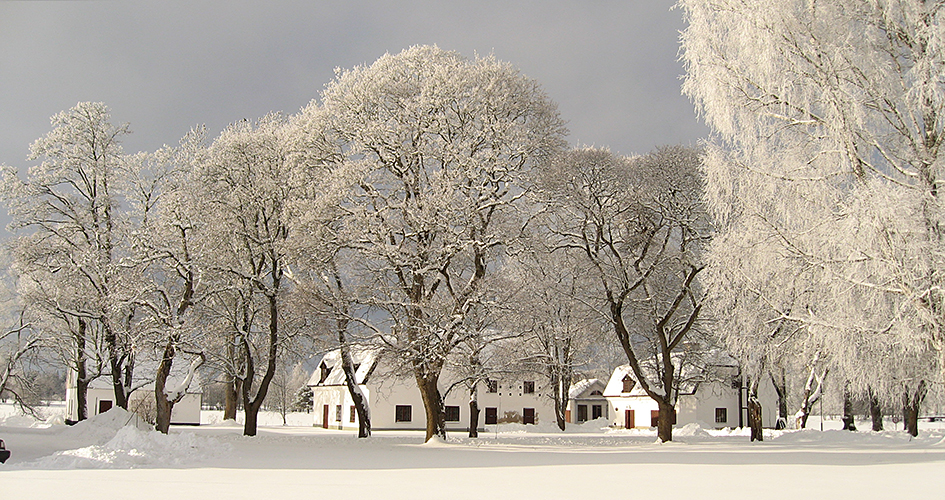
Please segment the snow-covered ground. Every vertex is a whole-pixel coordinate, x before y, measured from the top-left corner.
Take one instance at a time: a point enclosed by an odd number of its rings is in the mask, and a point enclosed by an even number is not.
[[[654,497],[711,499],[850,498],[943,498],[945,491],[945,429],[925,422],[917,440],[899,431],[850,433],[837,430],[839,422],[825,421],[825,430],[766,431],[766,442],[749,444],[746,432],[706,430],[694,425],[676,429],[673,444],[656,444],[655,432],[647,430],[610,430],[595,421],[561,433],[547,426],[502,426],[471,440],[454,433],[446,443],[424,443],[420,432],[377,432],[371,440],[357,440],[351,432],[325,430],[311,426],[311,415],[292,414],[286,427],[278,414],[263,414],[258,437],[242,437],[241,426],[221,421],[219,413],[205,412],[202,427],[173,427],[169,436],[160,435],[118,409],[68,428],[54,407],[45,423],[13,414],[10,406],[0,405],[0,436],[14,454],[0,469],[0,498],[150,498],[173,499],[252,498],[256,499],[345,497],[380,498],[650,498]]]

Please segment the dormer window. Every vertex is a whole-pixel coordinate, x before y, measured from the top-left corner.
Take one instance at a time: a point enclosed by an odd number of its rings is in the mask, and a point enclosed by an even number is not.
[[[320,379],[318,384],[323,384],[331,372],[331,368],[327,366],[325,362],[322,362],[320,366]]]
[[[635,385],[635,381],[627,374],[622,380],[623,387],[621,392],[626,393],[631,392]]]

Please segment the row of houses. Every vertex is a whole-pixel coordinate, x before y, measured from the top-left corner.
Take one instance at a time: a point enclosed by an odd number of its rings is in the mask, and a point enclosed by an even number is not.
[[[582,380],[571,385],[565,421],[575,424],[596,420],[615,428],[644,428],[656,426],[660,408],[637,383],[628,364],[616,368],[607,382],[597,379]],[[385,365],[373,350],[360,350],[352,354],[358,383],[369,404],[373,428],[379,430],[403,430],[424,429],[426,423],[421,397],[413,379]],[[535,424],[556,422],[549,378],[539,373],[519,370],[510,374],[477,382],[476,389],[480,427],[505,423]],[[678,398],[676,425],[695,423],[708,428],[721,428],[747,425],[746,398],[738,367],[734,363],[715,367],[716,378],[691,385]],[[314,425],[328,429],[358,429],[358,417],[347,387],[338,351],[331,351],[321,357],[308,383],[313,393]],[[447,370],[441,378],[441,393],[445,393],[444,403],[447,431],[466,431],[469,425],[469,388],[461,385],[448,392],[444,390],[459,379]],[[182,401],[173,406],[172,425],[200,425],[201,389],[197,379]],[[109,410],[114,404],[113,390],[106,379],[98,379],[90,386],[87,397],[87,413],[91,417]],[[777,420],[777,396],[771,381],[765,380],[758,389],[763,411],[762,419],[764,427],[774,427]],[[132,393],[129,403],[130,410],[146,413],[153,404],[153,382]],[[75,378],[73,372],[67,379],[67,421],[75,422],[78,418]]]
[[[607,383],[597,379],[583,380],[570,386],[566,422],[573,423],[601,420],[616,428],[644,428],[656,426],[659,410],[656,402],[646,394],[633,377],[629,364],[615,369]],[[412,377],[397,374],[385,368],[373,351],[353,353],[357,381],[368,402],[373,428],[379,430],[403,430],[424,429],[426,424],[421,397]],[[477,403],[481,413],[480,426],[507,423],[536,424],[556,421],[548,378],[538,373],[520,371],[515,374],[476,382]],[[719,375],[713,380],[693,384],[678,399],[676,425],[695,423],[708,428],[721,428],[747,425],[746,398],[738,367],[733,365],[715,367]],[[346,385],[338,351],[324,355],[308,384],[313,392],[314,425],[328,429],[358,429],[358,416]],[[470,390],[451,390],[444,398],[447,431],[468,430]],[[759,387],[759,398],[763,404],[762,426],[774,427],[777,420],[776,408],[777,396],[771,381],[767,380]],[[458,378],[447,371],[441,379],[441,393]]]

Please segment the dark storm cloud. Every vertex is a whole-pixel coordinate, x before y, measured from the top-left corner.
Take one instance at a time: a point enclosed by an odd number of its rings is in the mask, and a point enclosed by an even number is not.
[[[49,116],[84,100],[107,102],[116,121],[130,122],[134,134],[124,142],[128,151],[153,150],[165,143],[174,143],[195,124],[205,123],[214,135],[228,123],[274,111],[294,112],[317,96],[336,68],[370,63],[385,52],[395,53],[414,44],[435,44],[467,55],[495,53],[541,83],[570,124],[571,142],[607,146],[622,153],[642,153],[662,143],[694,143],[706,133],[693,114],[693,107],[678,91],[682,66],[676,61],[678,31],[683,28],[679,11],[671,11],[671,0],[565,2],[165,2],[143,3],[109,2],[0,2],[0,162],[24,168],[29,143],[49,131]]]

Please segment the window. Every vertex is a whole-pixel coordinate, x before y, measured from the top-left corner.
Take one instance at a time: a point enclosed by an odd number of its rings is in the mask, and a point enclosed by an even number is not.
[[[590,393],[590,396],[602,396],[602,392],[598,390],[595,390]]]
[[[448,422],[456,422],[460,421],[460,406],[445,406],[445,420]]]
[[[535,408],[523,408],[523,417],[522,424],[535,424]]]
[[[631,392],[635,385],[635,381],[627,374],[622,380],[623,385],[622,390],[623,393],[627,393]]]
[[[490,425],[497,424],[497,407],[485,407],[485,424]]]
[[[535,382],[533,381],[524,381],[523,384],[523,392],[526,394],[534,394],[535,392]]]
[[[587,421],[587,405],[578,405],[578,412],[577,419],[578,423],[579,423]]]
[[[490,393],[496,393],[498,390],[498,383],[496,380],[488,379],[486,380],[487,392]]]
[[[110,400],[100,400],[99,402],[98,413],[99,414],[105,413],[111,409],[114,403]]]
[[[320,366],[320,379],[318,384],[323,384],[331,372],[331,368],[327,366],[325,362],[322,362]]]
[[[727,408],[715,408],[715,423],[727,423]]]
[[[597,419],[602,417],[603,415],[602,409],[602,405],[593,405],[592,408],[592,419]]]
[[[343,406],[341,405],[336,405],[336,411],[335,420],[339,422],[343,421],[342,420],[342,416]]]
[[[395,408],[395,422],[412,422],[412,407],[409,405],[397,405]]]
[[[355,423],[356,421],[356,414],[357,416],[356,407],[353,405],[350,406],[349,419],[350,423]]]

